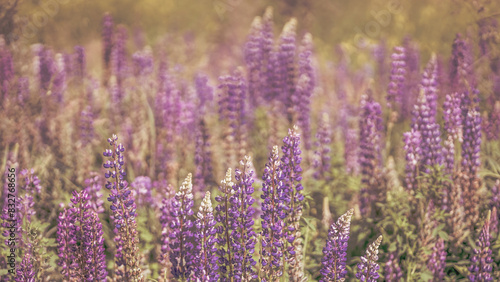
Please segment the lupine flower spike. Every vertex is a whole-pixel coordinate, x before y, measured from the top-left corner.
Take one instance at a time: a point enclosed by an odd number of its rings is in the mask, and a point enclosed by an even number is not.
[[[215,227],[216,223],[214,219],[212,205],[210,197],[210,192],[206,192],[205,196],[200,206],[197,216],[198,218],[195,223],[196,232],[195,237],[198,243],[197,246],[197,255],[195,259],[194,274],[196,278],[202,281],[215,282],[219,280],[218,270],[216,251],[217,249],[215,245],[216,241],[216,236],[215,238],[216,231]]]
[[[490,247],[491,243],[490,226],[491,211],[489,211],[484,225],[480,232],[479,237],[476,243],[477,248],[473,250],[473,254],[471,258],[470,257],[471,264],[469,268],[470,274],[468,278],[472,281],[492,281],[493,279],[491,275],[492,269],[493,258],[492,257],[492,251]]]
[[[345,277],[347,273],[346,265],[347,257],[347,247],[349,238],[351,219],[355,209],[351,209],[344,214],[334,223],[329,228],[326,245],[323,249],[322,267],[320,272],[323,277],[321,278],[320,282],[335,281],[345,281]]]
[[[233,250],[235,265],[234,274],[236,280],[247,281],[258,278],[255,271],[256,262],[253,257],[256,241],[256,234],[254,231],[254,221],[253,216],[255,211],[252,206],[255,200],[252,196],[254,189],[252,185],[254,181],[254,172],[251,157],[245,156],[240,162],[240,168],[235,169],[235,183],[233,186],[233,193],[230,199],[232,206],[229,213],[234,227],[232,234],[233,239]]]
[[[170,224],[169,235],[170,261],[172,265],[171,272],[175,279],[182,281],[185,281],[190,278],[192,273],[194,260],[196,256],[194,244],[193,223],[192,218],[194,214],[192,210],[193,205],[192,180],[192,175],[188,174],[175,196],[172,203],[172,208],[170,212],[170,216],[172,220]]]
[[[107,170],[105,174],[107,181],[105,187],[112,191],[107,200],[111,203],[110,207],[115,229],[115,241],[117,248],[117,252],[115,256],[115,261],[117,266],[116,275],[122,279],[143,281],[143,277],[139,266],[138,249],[138,238],[137,227],[135,219],[136,215],[136,205],[131,195],[131,192],[125,179],[126,173],[124,167],[124,158],[123,153],[125,149],[121,143],[119,145],[117,136],[113,134],[112,138],[108,138],[108,142],[113,149],[106,149],[103,154],[106,157],[111,158],[102,164]]]
[[[217,227],[217,242],[219,247],[217,251],[221,277],[220,276],[221,281],[231,281],[234,274],[234,257],[233,248],[234,244],[232,240],[236,239],[232,236],[232,227],[235,221],[229,215],[231,208],[230,198],[233,193],[232,189],[233,185],[231,174],[233,170],[228,169],[225,176],[225,179],[222,180],[219,188],[222,194],[215,198],[219,204],[215,207],[216,212],[215,217],[216,221],[220,223]]]
[[[377,263],[378,257],[378,249],[382,241],[382,235],[380,235],[375,242],[369,245],[368,249],[366,251],[365,256],[361,257],[361,263],[358,263],[357,268],[358,266],[358,272],[356,273],[356,277],[359,281],[374,282],[378,280],[379,276],[378,271],[380,267]]]
[[[303,187],[301,183],[302,175],[301,161],[302,161],[300,146],[301,141],[298,127],[296,126],[289,130],[288,135],[283,140],[284,145],[282,147],[283,155],[281,161],[282,170],[285,175],[285,192],[287,195],[287,217],[286,224],[287,228],[286,235],[288,257],[286,259],[289,266],[288,272],[290,281],[302,281],[304,278],[302,263],[302,242],[299,223],[302,215],[302,204],[304,197],[302,193]]]
[[[279,155],[278,146],[274,146],[271,153],[262,178],[263,182],[261,199],[263,200],[262,205],[261,226],[262,224],[262,253],[261,264],[264,277],[261,281],[274,281],[283,274],[283,263],[282,259],[283,255],[284,233],[285,205],[286,195],[283,180],[285,176],[281,168],[281,164],[279,160]]]

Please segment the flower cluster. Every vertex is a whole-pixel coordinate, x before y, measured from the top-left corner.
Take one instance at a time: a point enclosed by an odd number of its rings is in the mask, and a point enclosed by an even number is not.
[[[206,192],[205,196],[200,206],[197,216],[198,218],[195,223],[196,232],[195,232],[194,236],[197,242],[198,242],[196,246],[197,252],[195,259],[194,276],[202,281],[217,282],[219,277],[218,272],[217,258],[215,254],[217,249],[215,245],[216,241],[215,235],[216,231],[215,227],[216,223],[214,219],[212,205],[210,197],[210,192]]]
[[[428,173],[436,166],[442,164],[442,151],[439,125],[436,121],[437,106],[436,103],[437,97],[436,90],[437,78],[436,59],[433,55],[424,73],[421,86],[421,92],[415,105],[413,114],[412,127],[415,131],[419,131],[421,136],[421,148],[422,158],[420,164],[419,171]]]
[[[215,219],[219,224],[216,229],[217,233],[217,243],[219,247],[217,250],[218,262],[221,275],[220,279],[223,281],[230,281],[231,277],[234,277],[234,259],[233,246],[236,244],[232,241],[236,238],[231,235],[234,222],[234,218],[229,215],[231,207],[230,198],[233,193],[232,187],[233,187],[232,177],[231,173],[232,173],[231,169],[228,169],[224,178],[221,182],[219,188],[221,195],[215,197],[215,200],[219,203],[216,207]]]
[[[387,95],[388,106],[394,109],[398,109],[401,105],[404,94],[407,69],[405,60],[406,56],[404,47],[398,47],[400,46],[394,48],[394,52],[391,57],[392,59],[392,66],[390,78],[390,82],[388,86]]]
[[[419,166],[422,158],[421,145],[421,136],[419,131],[412,130],[403,134],[404,141],[405,145],[404,148],[406,152],[406,176],[405,180],[406,184],[406,188],[410,191],[415,190],[418,186],[417,178],[419,175]]]
[[[381,115],[382,113],[380,105],[371,98],[365,95],[362,99],[361,106],[360,131],[360,142],[359,161],[361,169],[363,186],[361,192],[361,212],[365,215],[371,212],[370,205],[374,203],[377,200],[380,188],[378,184],[378,171],[380,171],[380,154],[382,121]]]
[[[289,265],[289,274],[291,281],[299,281],[303,278],[302,263],[302,254],[300,226],[299,224],[302,214],[302,204],[304,197],[302,193],[303,187],[301,183],[302,177],[302,171],[301,164],[302,160],[300,147],[300,136],[298,131],[298,127],[294,126],[291,130],[290,128],[288,134],[283,140],[284,145],[282,147],[283,155],[281,159],[281,169],[284,175],[284,193],[287,194],[286,203],[286,209],[287,217],[285,223],[287,229],[285,233],[285,237],[288,255],[287,262]]]
[[[194,225],[192,220],[193,212],[192,208],[194,204],[192,190],[192,175],[188,174],[172,201],[170,213],[170,227],[168,230],[171,268],[171,272],[175,279],[186,279],[191,276],[193,269],[193,265],[196,255],[195,253],[193,229]]]
[[[439,238],[435,244],[432,249],[432,253],[429,260],[427,264],[428,269],[432,272],[433,276],[436,281],[443,281],[445,276],[444,270],[446,266],[446,259],[447,253],[445,249],[445,243],[443,239]]]
[[[233,232],[231,234],[233,246],[232,247],[235,265],[234,270],[234,276],[237,281],[249,281],[257,278],[255,270],[256,261],[252,258],[255,250],[256,238],[256,232],[253,230],[255,209],[252,206],[255,200],[252,196],[254,192],[252,185],[254,181],[254,174],[252,161],[249,156],[245,156],[240,162],[240,168],[235,169],[235,182],[232,188],[232,194],[229,199],[231,206],[229,210],[229,216],[231,219]]]
[[[104,162],[103,167],[107,169],[105,176],[107,180],[105,187],[110,190],[111,194],[107,199],[111,204],[110,208],[115,228],[115,242],[117,246],[117,252],[115,256],[115,261],[118,267],[116,271],[117,276],[127,280],[132,279],[143,280],[139,266],[138,251],[138,241],[137,225],[135,220],[136,214],[136,205],[134,200],[131,195],[131,192],[125,179],[126,173],[124,167],[124,148],[122,144],[118,142],[118,137],[114,134],[112,138],[108,138],[108,142],[113,149],[106,149],[103,154],[108,160]]]
[[[491,275],[492,269],[493,258],[492,257],[492,251],[490,247],[491,243],[490,242],[491,238],[490,231],[490,221],[491,211],[488,215],[485,223],[479,234],[479,238],[476,243],[477,247],[473,250],[473,254],[471,258],[470,257],[471,264],[469,268],[470,274],[468,278],[472,281],[492,281],[493,279]]]
[[[263,214],[261,216],[262,234],[262,246],[261,263],[265,277],[262,281],[273,281],[278,277],[282,276],[283,272],[283,263],[282,259],[283,255],[284,235],[284,220],[286,217],[286,203],[287,197],[283,181],[286,174],[282,171],[279,156],[278,146],[274,146],[271,153],[262,178],[263,182],[261,199],[263,200],[261,209]]]
[[[105,259],[104,241],[102,227],[97,214],[91,207],[90,202],[90,197],[85,190],[80,193],[73,191],[73,197],[71,200],[71,206],[67,209],[63,210],[59,216],[57,235],[59,260],[58,264],[62,267],[62,274],[69,280],[105,281],[107,275]]]
[[[314,153],[315,153],[315,158],[313,164],[313,166],[316,170],[313,176],[317,179],[326,179],[327,176],[330,170],[331,162],[331,155],[330,151],[332,133],[331,133],[329,117],[328,113],[324,112],[321,116],[321,118],[318,129],[316,135],[316,140],[315,145],[316,149]]]
[[[379,275],[378,271],[380,267],[377,263],[378,257],[378,249],[382,241],[382,234],[377,239],[377,240],[370,244],[366,252],[365,256],[361,257],[361,262],[357,266],[359,271],[356,274],[356,278],[360,281],[373,282],[378,281]]]
[[[135,178],[135,180],[131,183],[131,187],[135,190],[133,191],[135,195],[134,197],[137,201],[137,206],[138,208],[145,207],[149,206],[153,204],[152,189],[152,182],[150,178],[146,176],[139,176]]]
[[[347,249],[350,231],[351,218],[355,210],[351,209],[344,214],[334,223],[330,226],[326,243],[326,245],[323,249],[322,267],[320,272],[323,276],[320,281],[326,282],[327,281],[344,281],[347,273],[346,265],[347,257]]]

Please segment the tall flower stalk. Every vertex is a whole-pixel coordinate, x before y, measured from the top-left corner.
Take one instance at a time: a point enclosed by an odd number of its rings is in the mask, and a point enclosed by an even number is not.
[[[139,266],[138,247],[139,242],[135,217],[136,217],[136,204],[131,196],[131,192],[125,179],[126,173],[124,167],[124,158],[123,154],[125,149],[121,143],[119,145],[117,136],[113,134],[112,138],[108,138],[108,142],[113,149],[106,149],[103,154],[105,157],[110,158],[102,164],[107,170],[105,174],[107,180],[105,187],[111,191],[108,201],[112,204],[110,207],[114,224],[115,240],[117,248],[117,252],[115,256],[115,262],[117,266],[115,273],[117,277],[125,281],[143,281],[143,277]]]
[[[491,275],[493,265],[492,251],[490,247],[491,243],[490,226],[490,222],[491,212],[488,212],[487,218],[485,223],[479,234],[479,238],[476,243],[477,247],[473,251],[473,253],[470,259],[471,263],[469,268],[470,274],[468,278],[472,281],[492,281],[493,279]]]
[[[330,226],[326,243],[326,245],[323,249],[322,267],[320,271],[321,275],[323,276],[320,281],[322,282],[333,281],[345,281],[345,277],[347,273],[346,263],[347,259],[347,249],[350,232],[350,228],[351,220],[354,210],[350,209],[335,222]]]
[[[263,274],[262,281],[274,281],[283,275],[283,263],[284,229],[284,220],[286,217],[286,209],[285,202],[288,196],[285,192],[284,182],[285,174],[281,168],[281,163],[279,159],[279,153],[278,146],[274,146],[270,155],[269,160],[264,171],[262,192],[261,199],[263,200],[261,209],[262,209],[261,221],[262,229],[261,234],[262,238],[261,265],[261,270]]]
[[[192,275],[194,260],[196,256],[194,242],[195,238],[193,232],[194,227],[192,219],[194,213],[192,209],[194,204],[192,189],[192,175],[189,173],[173,199],[170,214],[171,219],[170,228],[168,231],[169,237],[170,260],[171,266],[171,272],[175,279],[182,281],[187,281]]]
[[[254,223],[253,215],[256,212],[252,206],[255,200],[252,196],[254,192],[252,185],[254,181],[254,172],[251,157],[245,156],[240,162],[240,168],[235,169],[235,181],[232,194],[230,201],[232,205],[229,215],[231,217],[234,228],[232,233],[234,257],[235,265],[234,274],[237,281],[251,281],[257,278],[255,267],[256,262],[253,257],[256,241],[256,234],[253,227]]]
[[[194,275],[202,281],[213,282],[217,282],[219,277],[218,273],[218,269],[216,253],[216,230],[215,228],[216,222],[214,218],[212,205],[210,197],[210,192],[206,192],[205,196],[200,206],[195,224],[196,231],[194,236],[198,242],[197,247],[197,254],[195,258]]]
[[[382,128],[381,108],[379,104],[373,100],[373,98],[367,96],[363,96],[361,103],[360,136],[360,143],[359,160],[362,176],[362,186],[360,198],[361,212],[364,215],[370,214],[376,201],[380,200],[379,196],[381,188],[379,172],[381,171],[380,164],[381,135],[380,132]]]
[[[217,231],[217,240],[218,248],[217,252],[219,265],[220,277],[221,281],[233,281],[234,277],[234,258],[233,247],[235,238],[232,236],[234,220],[230,215],[231,204],[230,199],[233,192],[232,189],[233,185],[231,173],[232,173],[231,169],[228,169],[224,178],[221,182],[219,189],[222,195],[216,196],[215,200],[219,203],[216,207],[215,219],[219,224],[216,229]]]
[[[379,276],[378,272],[380,267],[377,263],[378,257],[378,249],[382,241],[382,234],[377,239],[377,240],[370,244],[364,256],[361,257],[361,262],[357,264],[358,270],[357,274],[356,272],[356,277],[359,281],[374,282],[378,280]]]
[[[304,277],[303,269],[302,246],[302,242],[299,223],[302,215],[302,204],[304,197],[302,193],[303,187],[301,183],[302,177],[302,169],[300,164],[302,160],[300,146],[301,141],[298,127],[296,126],[289,130],[288,135],[283,140],[284,145],[282,147],[283,155],[281,159],[281,169],[284,174],[285,192],[287,194],[286,207],[287,216],[285,224],[287,227],[285,236],[288,256],[284,258],[289,265],[288,271],[290,281],[301,281]]]

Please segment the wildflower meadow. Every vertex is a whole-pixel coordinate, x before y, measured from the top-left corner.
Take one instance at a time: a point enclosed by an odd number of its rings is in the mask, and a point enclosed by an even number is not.
[[[294,281],[500,281],[500,4],[493,1],[401,1],[255,1],[163,1],[76,1],[56,0],[40,1],[0,1],[0,164],[2,184],[0,203],[0,281]],[[361,18],[364,2],[372,20]]]

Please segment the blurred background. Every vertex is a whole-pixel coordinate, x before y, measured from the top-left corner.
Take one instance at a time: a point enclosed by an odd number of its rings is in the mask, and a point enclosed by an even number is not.
[[[477,27],[483,19],[500,16],[500,1],[474,1],[452,0],[439,1],[371,0],[358,1],[326,0],[315,1],[301,0],[268,1],[258,0],[253,1],[237,0],[208,0],[204,1],[192,0],[110,0],[106,1],[94,0],[2,0],[7,8],[10,3],[18,2],[17,14],[13,16],[11,24],[5,20],[1,23],[2,33],[7,34],[13,33],[24,41],[31,43],[39,42],[49,44],[63,51],[72,49],[74,45],[83,45],[87,48],[90,62],[97,62],[100,56],[100,38],[102,15],[107,11],[113,16],[116,23],[127,26],[131,36],[141,34],[142,38],[136,38],[135,43],[140,44],[154,45],[167,38],[169,44],[178,45],[190,44],[194,51],[189,55],[195,59],[205,53],[220,51],[229,56],[242,58],[240,45],[243,45],[253,18],[257,15],[262,15],[267,6],[274,7],[275,29],[281,28],[288,19],[295,16],[299,21],[299,35],[307,31],[313,34],[317,55],[320,60],[335,58],[335,48],[340,44],[352,67],[363,65],[371,52],[371,46],[385,39],[389,48],[402,43],[402,38],[409,37],[419,43],[423,61],[427,60],[431,52],[442,53],[449,53],[456,33],[476,33]],[[3,13],[9,13],[8,9],[4,8]]]

